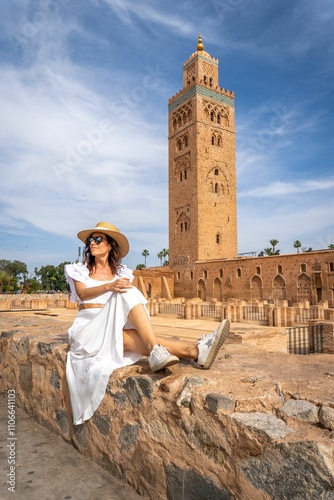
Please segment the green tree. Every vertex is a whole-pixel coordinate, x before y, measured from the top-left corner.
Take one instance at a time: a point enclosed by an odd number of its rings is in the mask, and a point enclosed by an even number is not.
[[[328,249],[334,249],[334,244],[329,244],[328,247]]]
[[[149,257],[149,251],[146,249],[144,249],[142,253],[142,256],[144,256],[145,266],[146,269],[146,260],[148,255]]]
[[[278,253],[275,252],[277,252],[275,248],[276,248],[276,247],[279,242],[279,240],[275,239],[271,239],[273,240],[269,240],[269,242],[272,246],[272,253],[273,251],[272,255],[277,255],[279,254],[279,250]]]
[[[35,293],[41,289],[41,284],[37,279],[36,277],[32,277],[34,278],[29,278],[25,280],[24,287],[24,292],[30,294]]]
[[[162,266],[163,253],[161,250],[157,255],[157,256],[160,260],[160,266]]]
[[[299,253],[299,249],[302,245],[300,241],[299,240],[295,240],[293,244],[294,248],[295,248],[297,249],[297,253]]]
[[[164,248],[162,251],[162,255],[164,260],[164,264],[165,266],[166,258],[167,258],[169,254],[169,250]]]
[[[258,256],[262,256],[267,255],[265,256],[276,255],[280,255],[280,250],[276,250],[275,248],[279,241],[275,239],[273,239],[268,242],[271,243],[272,247],[265,248],[265,249],[258,254]]]
[[[41,284],[42,289],[48,291],[67,291],[68,289],[64,273],[64,266],[70,262],[65,262],[58,265],[59,266],[49,265],[43,266],[39,269],[35,268],[35,273]]]
[[[16,260],[12,261],[4,259],[0,260],[0,271],[1,275],[0,282],[0,290],[4,293],[13,293],[19,289],[18,283],[23,280],[23,282],[27,279],[28,271],[26,264],[20,261]]]
[[[10,276],[14,277],[18,280],[26,279],[28,272],[27,265],[24,263],[20,261],[16,260],[12,261],[6,260],[0,260],[0,270],[4,271]]]
[[[7,268],[8,266],[11,262],[11,261],[3,259],[1,259],[0,262],[0,271],[4,271],[7,272]]]
[[[17,280],[14,276],[10,276],[6,271],[2,270],[0,270],[0,293],[11,293],[15,292],[18,288],[17,284]]]
[[[138,270],[145,268],[145,265],[143,264],[137,264],[136,267],[137,271]]]

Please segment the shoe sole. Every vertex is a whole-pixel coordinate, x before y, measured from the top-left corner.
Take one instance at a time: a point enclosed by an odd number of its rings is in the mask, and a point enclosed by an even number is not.
[[[226,319],[222,321],[217,330],[217,334],[215,338],[214,342],[210,350],[207,358],[202,368],[205,369],[209,369],[214,361],[219,351],[226,340],[229,334],[230,326],[230,320]]]
[[[153,372],[161,370],[170,366],[176,364],[180,361],[176,356],[172,356],[166,360],[162,361],[158,364],[153,367],[154,368],[150,367],[151,371]]]

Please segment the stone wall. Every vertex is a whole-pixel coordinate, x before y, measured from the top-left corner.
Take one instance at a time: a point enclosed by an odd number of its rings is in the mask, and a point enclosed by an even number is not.
[[[256,351],[248,353],[247,358],[235,351],[230,351],[215,362],[214,369],[207,371],[199,370],[190,363],[183,362],[163,372],[150,373],[145,359],[138,364],[115,371],[109,382],[106,395],[92,419],[80,426],[72,426],[69,396],[65,374],[67,326],[49,318],[17,317],[9,314],[0,316],[2,326],[0,359],[1,363],[0,393],[15,388],[17,404],[40,423],[73,445],[78,451],[94,460],[118,478],[129,483],[145,498],[153,499],[194,500],[304,498],[333,499],[334,485],[333,446],[334,430],[334,402],[329,389],[333,383],[332,356],[324,355],[317,359],[303,356],[296,357],[275,353],[268,357],[262,352],[257,364]],[[292,366],[296,366],[304,369],[306,381],[299,379],[294,371],[292,386],[284,377]],[[269,372],[275,364],[286,367],[285,374],[278,377]],[[309,378],[310,372],[314,373],[311,388]],[[294,393],[293,384],[298,384],[298,393]]]
[[[36,309],[61,308],[76,308],[76,304],[71,304],[69,300],[70,294],[68,293],[57,293],[53,294],[42,293],[38,294],[0,294],[0,310],[4,311],[7,310],[30,309],[38,310]]]

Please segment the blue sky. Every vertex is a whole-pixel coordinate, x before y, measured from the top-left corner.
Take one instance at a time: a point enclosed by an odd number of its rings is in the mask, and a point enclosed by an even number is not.
[[[167,100],[182,88],[182,65],[196,49],[198,33],[202,33],[205,51],[219,60],[219,86],[235,91],[236,101],[238,220],[238,249],[240,253],[257,252],[269,246],[269,240],[275,238],[282,253],[294,253],[293,242],[298,239],[305,248],[321,249],[334,242],[334,133],[334,3],[330,0],[210,0],[206,1],[114,0],[2,0],[0,10],[0,60],[1,68],[0,91],[1,190],[0,207],[0,259],[19,260],[27,263],[29,269],[76,259],[79,242],[75,236],[79,230],[95,226],[96,222],[106,220],[118,226],[129,237],[131,250],[124,262],[132,268],[143,261],[142,250],[149,249],[148,266],[159,265],[158,252],[168,247],[167,122]]]

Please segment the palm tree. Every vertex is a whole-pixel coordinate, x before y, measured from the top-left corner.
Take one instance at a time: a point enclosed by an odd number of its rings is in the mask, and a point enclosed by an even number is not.
[[[299,240],[295,240],[297,241],[294,241],[293,246],[295,246],[293,247],[297,249],[297,253],[299,253],[299,249],[302,245],[300,241]]]
[[[277,250],[275,249],[276,245],[280,242],[276,239],[271,239],[273,240],[269,240],[269,241],[272,246],[272,247],[265,248],[265,249],[258,254],[258,256],[262,256],[267,255],[265,256],[276,255],[280,255],[280,250]]]
[[[142,256],[144,256],[145,262],[145,269],[146,267],[146,259],[148,255],[149,257],[149,251],[146,249],[144,249],[142,253]]]
[[[163,248],[165,249],[162,250],[162,254],[164,261],[164,265],[166,261],[166,257],[170,254],[169,253],[168,249]]]
[[[157,256],[160,260],[160,264],[162,267],[162,259],[164,255],[163,256],[163,251],[160,251],[157,255]]]
[[[279,242],[279,240],[275,239],[271,239],[273,240],[269,240],[269,242],[272,246],[273,247],[272,250],[274,256],[276,253],[275,248]]]

